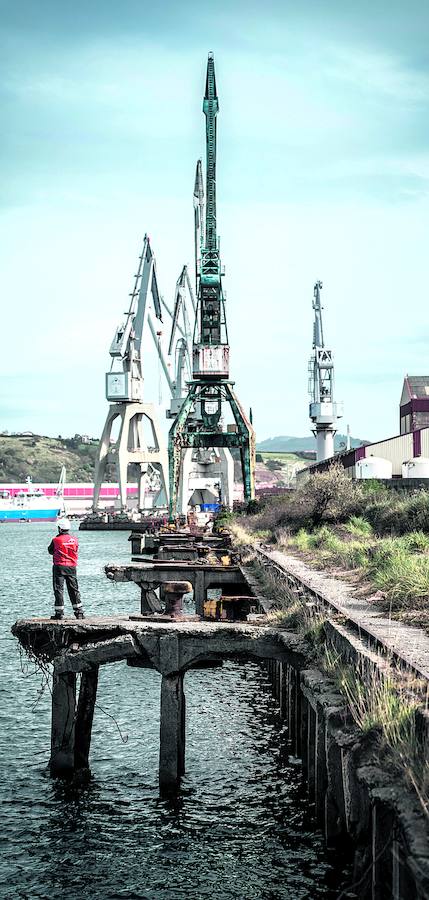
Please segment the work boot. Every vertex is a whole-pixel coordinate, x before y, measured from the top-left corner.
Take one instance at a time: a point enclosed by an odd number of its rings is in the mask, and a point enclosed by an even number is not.
[[[64,614],[62,613],[55,613],[54,615],[50,617],[52,621],[53,620],[61,620],[64,618]]]
[[[75,617],[78,619],[84,619],[85,617],[84,613],[82,609],[79,609],[75,611]]]

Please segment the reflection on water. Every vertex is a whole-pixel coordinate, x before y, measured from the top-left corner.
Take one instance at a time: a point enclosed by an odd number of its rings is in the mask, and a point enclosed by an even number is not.
[[[22,674],[18,649],[8,629],[16,618],[47,613],[51,608],[50,563],[46,549],[52,529],[45,525],[13,525],[0,527],[0,554],[3,565],[1,650],[4,676],[0,686],[0,728],[2,828],[0,834],[0,896],[7,898],[143,898],[147,900],[193,900],[197,898],[255,900],[336,898],[341,877],[324,849],[321,835],[315,830],[299,767],[288,755],[287,736],[262,669],[255,662],[227,663],[222,669],[193,671],[184,678],[187,703],[187,771],[177,798],[160,799],[157,782],[160,678],[157,673],[116,664],[101,669],[91,756],[93,779],[81,788],[50,780],[45,767],[49,756],[50,690],[40,690],[43,679],[28,666]],[[129,561],[128,533],[81,533],[80,582],[86,609],[94,613],[138,611],[139,593],[135,585],[109,584],[101,571],[105,561]]]

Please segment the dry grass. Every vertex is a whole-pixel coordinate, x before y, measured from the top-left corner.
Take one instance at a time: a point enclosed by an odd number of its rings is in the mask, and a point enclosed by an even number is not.
[[[381,591],[380,602],[384,598],[389,609],[394,612],[410,608],[426,608],[429,601],[429,537],[421,532],[415,532],[396,538],[376,538],[368,529],[358,537],[352,537],[361,526],[353,522],[339,527],[324,526],[311,532],[302,529],[295,535],[282,536],[279,546],[288,551],[297,551],[313,567],[325,569],[339,568],[345,571],[356,571],[362,581],[369,583],[375,591]],[[341,534],[342,529],[349,533]]]
[[[365,733],[375,730],[379,735],[382,748],[388,751],[390,763],[405,774],[407,780],[416,793],[425,815],[429,818],[429,762],[425,755],[424,748],[418,736],[417,713],[422,707],[421,696],[411,694],[409,684],[399,672],[395,675],[385,674],[386,660],[380,657],[381,669],[374,665],[370,675],[360,667],[352,667],[344,664],[338,654],[325,645],[324,652],[324,666],[337,683],[340,690],[344,695],[353,718],[360,730]],[[422,684],[416,686],[421,692]],[[427,684],[426,687],[426,704],[427,708]]]

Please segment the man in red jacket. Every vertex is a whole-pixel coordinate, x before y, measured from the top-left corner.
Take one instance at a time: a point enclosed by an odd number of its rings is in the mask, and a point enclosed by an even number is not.
[[[60,620],[64,617],[64,581],[66,582],[68,593],[76,618],[80,619],[84,618],[77,578],[78,540],[70,533],[70,521],[66,518],[60,518],[58,522],[58,535],[54,537],[47,550],[53,557],[53,587],[55,598],[55,615],[51,618]]]

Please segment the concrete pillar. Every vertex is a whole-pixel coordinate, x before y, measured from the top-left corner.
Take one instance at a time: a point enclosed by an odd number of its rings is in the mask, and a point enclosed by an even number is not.
[[[301,692],[301,724],[300,728],[301,736],[301,747],[302,769],[304,779],[306,779],[308,774],[308,709],[309,705],[305,696]]]
[[[159,774],[160,787],[175,787],[185,770],[185,697],[183,687],[183,673],[169,676],[162,676],[161,689],[160,743]]]
[[[394,825],[392,811],[384,804],[376,800],[372,809],[372,900],[382,900],[383,897],[393,897],[393,855],[392,850]],[[410,894],[401,895],[408,898]]]
[[[67,775],[73,773],[75,764],[75,724],[76,702],[76,673],[57,673],[54,667],[52,694],[51,750],[50,767],[51,775],[56,776]]]
[[[281,665],[280,661],[276,660],[275,663],[275,675],[274,692],[275,698],[280,706],[281,694]]]
[[[74,756],[76,770],[89,769],[89,753],[91,740],[94,711],[96,699],[98,680],[98,673],[99,667],[94,665],[88,671],[82,672],[77,709],[75,729],[75,751]]]
[[[194,593],[195,611],[197,615],[203,615],[204,609],[204,603],[206,599],[206,594],[205,575],[204,571],[200,569],[195,571]]]
[[[392,890],[390,895],[393,900],[422,900],[427,897],[427,892],[423,893],[417,889],[415,881],[407,865],[403,848],[399,839],[399,837],[395,837],[392,843]],[[381,895],[377,895],[377,899],[381,900]]]
[[[315,764],[316,727],[316,714],[310,703],[308,703],[307,713],[308,717],[307,738],[307,772],[308,790],[310,798],[315,799],[315,777],[316,773]]]
[[[331,734],[328,727],[325,734],[325,751],[328,783],[325,801],[325,838],[328,846],[334,846],[347,834],[342,762],[341,750],[335,739],[335,735]]]
[[[325,818],[325,803],[327,787],[326,745],[325,734],[325,721],[320,710],[316,713],[315,732],[315,801],[316,807],[315,812],[317,821],[322,825]]]
[[[296,673],[292,666],[288,666],[287,693],[287,714],[288,734],[289,740],[292,746],[294,727],[295,706],[294,703],[295,698],[294,695],[294,682],[296,675]]]
[[[286,692],[287,674],[287,669],[288,667],[286,663],[281,663],[280,700],[280,712],[283,719],[285,719],[287,712],[287,696]]]
[[[294,704],[295,710],[293,731],[294,729],[293,742],[293,752],[297,757],[301,757],[301,697],[302,697],[299,680],[299,673],[294,669]]]

